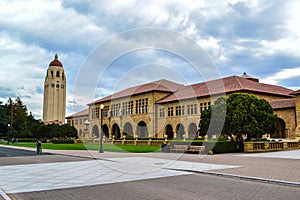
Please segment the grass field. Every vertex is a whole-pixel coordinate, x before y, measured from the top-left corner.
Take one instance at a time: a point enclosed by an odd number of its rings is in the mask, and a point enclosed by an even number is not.
[[[121,145],[103,144],[103,149],[104,151],[117,152],[126,152],[143,153],[159,151],[161,151],[161,147],[155,146],[145,146],[125,145]],[[43,143],[42,146],[43,149],[64,150],[99,150],[99,144],[61,144]],[[25,147],[36,148],[36,144],[34,143],[21,142],[17,144],[11,144],[10,142],[10,145],[15,146],[21,146]],[[6,146],[6,143],[2,143],[0,144],[5,144]]]

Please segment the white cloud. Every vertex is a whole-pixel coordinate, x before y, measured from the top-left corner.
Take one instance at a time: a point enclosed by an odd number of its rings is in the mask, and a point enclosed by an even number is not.
[[[43,80],[45,75],[45,71],[47,64],[43,61],[49,59],[49,52],[36,46],[32,45],[26,45],[18,41],[14,38],[9,37],[7,33],[3,32],[0,32],[0,62],[1,80],[0,85],[6,88],[15,94],[15,96],[19,96],[27,105],[29,110],[32,111],[34,115],[39,116],[41,115],[42,100],[42,94],[37,93],[37,88],[39,87],[43,88]],[[6,97],[1,97],[5,100]]]
[[[270,84],[274,84],[275,85],[282,81],[297,77],[299,77],[300,79],[300,67],[296,67],[294,68],[284,69],[278,72],[267,77],[261,79],[261,83],[262,82]]]
[[[103,0],[99,1],[93,0],[83,2],[68,0],[45,0],[41,1],[33,0],[24,1],[20,0],[5,1],[1,0],[0,5],[0,66],[1,73],[0,90],[7,90],[7,94],[13,93],[24,97],[24,102],[28,102],[28,107],[37,114],[41,113],[42,101],[42,95],[36,92],[36,87],[42,87],[47,66],[53,58],[54,53],[58,52],[67,74],[68,86],[68,92],[74,89],[77,73],[79,68],[90,50],[114,34],[136,28],[153,27],[169,28],[182,34],[197,42],[220,67],[221,73],[231,75],[241,70],[246,71],[250,74],[274,74],[264,79],[270,83],[279,83],[279,80],[286,80],[297,75],[295,66],[300,66],[299,50],[300,36],[299,14],[300,4],[296,1],[236,0],[222,0],[216,1],[206,0],[200,1],[188,0],[184,1],[166,0],[141,1],[135,0]],[[86,74],[81,84],[91,90],[94,96],[85,96],[84,92],[79,94],[79,99],[74,107],[82,106],[91,101],[93,97],[113,92],[116,81],[115,76],[125,77],[130,70],[136,68],[130,73],[137,78],[128,81],[128,86],[154,80],[151,76],[156,74],[150,72],[144,76],[139,76],[139,70],[148,65],[160,65],[182,74],[190,74],[189,81],[197,79],[186,63],[180,59],[155,51],[148,50],[136,53],[136,57],[128,57],[127,61],[120,64],[113,72],[100,80],[106,83],[100,87],[88,85],[94,74]],[[161,36],[157,34],[136,36],[131,39],[123,38],[114,41],[111,47],[101,53],[106,58],[115,53],[115,49],[123,49],[129,46],[133,49],[146,39],[151,40],[158,36],[162,38],[160,44],[167,48],[175,44],[166,36]],[[195,58],[201,59],[190,46],[179,45],[175,47],[189,53]],[[94,59],[91,64],[96,72],[105,60]],[[280,57],[284,56],[290,63],[284,63],[287,70],[282,70],[282,61]],[[67,104],[70,110],[71,104]],[[4,98],[3,93],[0,99]]]
[[[0,22],[0,26],[1,26],[12,34],[17,36],[26,41],[37,41],[41,45],[47,48],[61,48],[63,47],[69,50],[78,51],[87,47],[92,48],[104,39],[108,34],[105,27],[101,27],[91,22],[87,16],[77,13],[73,9],[67,8],[63,8],[61,2],[57,0],[48,0],[40,1],[30,0],[26,1],[18,0],[12,1],[0,1],[0,11],[1,15]],[[78,49],[74,49],[75,46]]]

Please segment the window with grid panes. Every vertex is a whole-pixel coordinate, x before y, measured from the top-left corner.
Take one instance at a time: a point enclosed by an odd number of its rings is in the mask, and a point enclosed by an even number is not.
[[[168,107],[168,116],[173,116],[174,114],[174,108],[172,107]]]
[[[165,117],[165,109],[164,108],[160,108],[160,117]]]

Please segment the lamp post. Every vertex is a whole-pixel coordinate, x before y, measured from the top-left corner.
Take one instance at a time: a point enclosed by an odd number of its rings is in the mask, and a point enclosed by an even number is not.
[[[86,121],[85,119],[84,124],[86,127],[85,131],[88,135],[88,128],[90,123],[87,119]],[[85,138],[85,135],[84,136]]]
[[[8,129],[9,129],[7,133],[7,144],[9,144],[9,139],[10,141],[9,137],[9,133],[11,130],[11,124],[8,124]]]
[[[102,125],[103,121],[103,110],[104,106],[102,103],[100,106],[100,118],[101,116],[100,123],[100,146],[99,153],[104,153],[102,145],[103,135]]]

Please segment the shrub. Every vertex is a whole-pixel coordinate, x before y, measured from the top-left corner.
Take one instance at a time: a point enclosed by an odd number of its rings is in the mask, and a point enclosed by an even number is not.
[[[208,153],[209,150],[212,150],[215,154],[222,153],[230,153],[239,152],[243,152],[244,146],[242,142],[233,142],[231,141],[223,142],[220,141],[215,143],[213,142],[204,142],[203,144],[205,147],[205,153]]]
[[[63,140],[54,139],[49,141],[51,141],[51,143],[56,144],[74,144],[74,140],[73,139],[69,139]]]
[[[21,142],[36,142],[37,139],[35,138],[18,138],[18,141]]]

